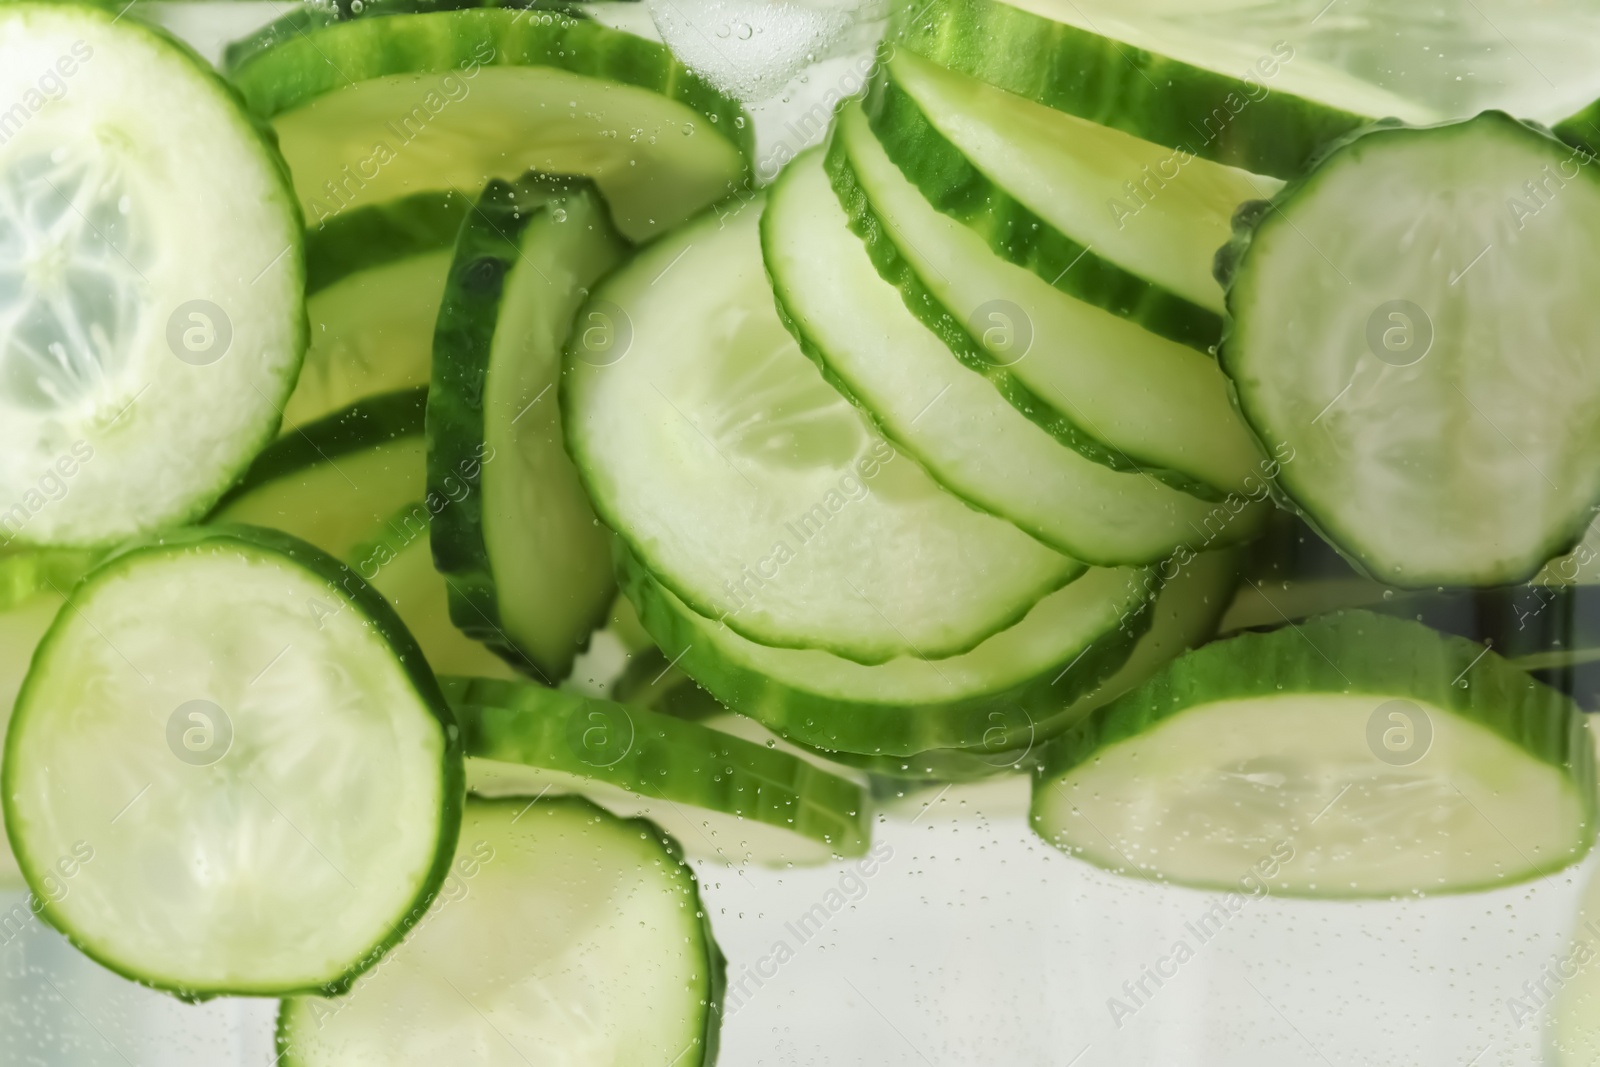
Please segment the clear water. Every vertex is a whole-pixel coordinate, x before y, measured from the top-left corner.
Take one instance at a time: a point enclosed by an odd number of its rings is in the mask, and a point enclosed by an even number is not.
[[[1550,1030],[1547,998],[1526,991],[1568,947],[1595,861],[1530,884],[1487,893],[1434,899],[1338,903],[1261,898],[1218,917],[1219,895],[1114,877],[1046,846],[1025,825],[1026,781],[1008,780],[886,794],[876,836],[885,854],[871,877],[854,877],[845,865],[784,871],[695,861],[733,989],[720,1062],[731,1067],[1015,1065],[1023,1067],[1324,1065],[1330,1067],[1513,1067],[1543,1063]],[[1287,38],[1311,55],[1456,115],[1496,106],[1537,118],[1558,118],[1600,93],[1600,5],[1572,0],[1256,1],[1101,0],[1109,10],[1266,44]],[[272,1062],[272,1002],[230,999],[190,1006],[138,987],[90,963],[29,914],[24,895],[13,892],[0,913],[0,1064],[261,1067]],[[750,101],[758,122],[760,175],[768,178],[821,133],[826,99],[858,89],[881,12],[851,6],[739,0],[651,0],[601,16],[665,38],[710,78]],[[226,40],[284,10],[284,4],[150,5],[213,58]],[[1173,966],[1179,941],[1191,950]]]

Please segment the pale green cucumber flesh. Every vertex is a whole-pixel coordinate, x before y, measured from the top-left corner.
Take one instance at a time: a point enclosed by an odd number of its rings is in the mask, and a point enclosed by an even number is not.
[[[492,178],[512,180],[529,170],[590,176],[602,188],[623,233],[638,239],[671,227],[745,183],[750,132],[742,109],[683,67],[659,44],[564,14],[486,8],[347,20],[300,33],[242,60],[229,74],[257,114],[272,120],[309,224],[320,225],[351,209],[429,190],[473,195]]]
[[[792,755],[648,709],[525,684],[454,677],[443,683],[462,724],[470,790],[480,795],[537,795],[543,790],[583,793],[621,816],[642,815],[672,831],[688,852],[742,865],[752,860],[773,864],[826,862],[833,857],[864,854],[869,840],[865,799],[857,786]]]
[[[792,331],[837,387],[869,412],[885,435],[918,458],[936,479],[977,507],[1004,518],[1062,553],[1098,566],[1160,561],[1195,533],[1214,506],[1141,473],[1115,471],[1064,445],[1006,402],[984,378],[963,366],[906,306],[897,290],[878,274],[830,186],[820,149],[795,160],[775,185],[762,221],[762,246],[778,305]],[[1233,539],[1249,535],[1255,508],[1250,516],[1232,525]]]
[[[1064,443],[1114,470],[1138,469],[1205,497],[1243,487],[1260,463],[1259,449],[1231,405],[1225,379],[1212,358],[1153,334],[1109,312],[1063,294],[1032,273],[996,257],[978,235],[935,209],[894,165],[875,138],[858,104],[842,111],[827,160],[830,179],[881,276],[899,288],[906,306],[970,368],[987,377],[1011,404]]]
[[[1570,701],[1472,642],[1439,634],[1418,624],[1352,610],[1263,634],[1245,634],[1192,652],[1053,743],[1034,790],[1033,822],[1040,835],[1071,854],[1113,870],[1157,880],[1244,892],[1320,897],[1374,897],[1462,892],[1522,881],[1567,867],[1588,852],[1595,830],[1594,752],[1584,716]]]
[[[709,1067],[716,1055],[725,964],[703,911],[696,879],[669,839],[647,821],[619,819],[577,797],[469,800],[462,821],[460,844],[435,908],[390,958],[340,999],[300,997],[283,1001],[276,1039],[284,1067],[420,1067],[469,1062],[490,1067],[525,1067],[529,1063],[644,1064]]]
[[[431,902],[454,849],[463,785],[461,756],[451,712],[414,643],[388,605],[342,564],[287,535],[251,526],[178,531],[121,549],[80,584],[35,656],[7,737],[4,770],[5,823],[29,887],[46,903],[40,913],[95,960],[138,981],[194,999],[218,994],[267,995],[344,987],[402,936]],[[80,856],[83,845],[93,850],[64,896],[47,890],[59,859]]]
[[[831,388],[786,333],[774,308],[761,260],[758,200],[722,207],[645,250],[598,288],[588,309],[626,316],[633,340],[624,359],[599,359],[576,337],[566,359],[561,402],[568,446],[598,514],[678,597],[750,639],[781,647],[822,649],[859,662],[880,662],[908,654],[941,657],[965,651],[1025,615],[1040,598],[1082,573],[1082,566],[1048,550],[1006,523],[971,510],[877,436],[863,417]]]
[[[272,436],[306,348],[300,220],[277,152],[227,87],[193,53],[158,30],[95,5],[21,2],[0,8],[0,98],[9,102],[0,150],[0,546],[108,547],[134,535],[201,517]],[[63,81],[63,95],[36,121],[39,71]]]
[[[1375,119],[1395,116],[1419,124],[1438,120],[1431,110],[1299,54],[1288,40],[1267,49],[1154,19],[1120,19],[1115,12],[1099,11],[1091,18],[1072,0],[955,0],[933,5],[901,0],[893,20],[889,39],[931,60],[1051,108],[1211,160],[1285,178],[1294,177],[1326,143]]]
[[[558,398],[563,347],[570,331],[595,340],[596,331],[613,331],[612,342],[626,345],[627,322],[573,320],[591,287],[626,256],[631,248],[611,225],[605,204],[587,181],[528,175],[513,183],[491,182],[459,234],[433,343],[434,363],[429,405],[429,487],[435,495],[463,494],[460,505],[441,514],[432,528],[435,558],[452,585],[451,613],[458,627],[553,683],[566,677],[591,632],[603,623],[615,595],[609,532],[598,522],[565,448]]]
[[[1380,126],[1337,146],[1304,180],[1283,191],[1270,208],[1240,217],[1241,237],[1230,251],[1229,330],[1220,355],[1247,420],[1265,445],[1294,455],[1277,474],[1277,486],[1320,532],[1376,580],[1396,586],[1499,585],[1524,580],[1579,538],[1600,495],[1600,470],[1590,461],[1600,434],[1600,324],[1586,283],[1600,242],[1600,180],[1554,137],[1493,111],[1467,121],[1419,130]]]

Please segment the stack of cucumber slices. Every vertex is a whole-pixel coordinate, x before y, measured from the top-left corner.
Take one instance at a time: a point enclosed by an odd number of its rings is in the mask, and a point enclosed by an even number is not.
[[[1029,774],[1035,831],[1072,857],[1134,878],[1318,899],[1465,893],[1548,875],[1582,859],[1597,832],[1596,759],[1582,709],[1600,706],[1600,607],[1586,532],[1600,498],[1599,185],[1587,112],[1551,132],[1503,114],[1445,117],[1278,47],[1266,53],[1081,13],[1070,0],[934,0],[895,11],[863,92],[839,104],[826,138],[760,186],[751,116],[660,45],[565,5],[380,3],[297,10],[229,49],[221,73],[134,12],[77,0],[10,0],[1,10],[0,146],[0,700],[11,713],[0,780],[10,852],[42,915],[98,963],[179,997],[280,996],[279,1060],[292,1065],[487,1063],[712,1064],[718,1048],[724,966],[696,875],[699,864],[830,864],[869,851],[874,786]],[[46,892],[70,863],[72,893]]]

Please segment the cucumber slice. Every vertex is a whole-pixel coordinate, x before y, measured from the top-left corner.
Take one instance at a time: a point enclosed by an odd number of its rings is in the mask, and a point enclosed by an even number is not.
[[[1082,301],[1066,297],[1029,272],[992,255],[983,239],[933,208],[894,165],[872,133],[859,104],[843,110],[825,161],[833,187],[880,275],[899,289],[905,305],[970,369],[989,379],[1012,406],[1066,445],[1115,470],[1141,469],[1182,489],[1196,485],[1202,497],[1243,488],[1262,460],[1257,446],[1233,408],[1226,381],[1213,360]]]
[[[669,838],[643,820],[621,820],[577,797],[468,802],[458,852],[438,906],[394,955],[343,999],[294,998],[284,1001],[278,1021],[278,1046],[283,1067],[422,1067],[464,1062],[509,1067],[542,1064],[710,1066],[715,1060],[725,960],[712,937],[694,876]]]
[[[605,204],[587,181],[528,175],[511,184],[491,181],[460,233],[435,334],[433,379],[429,404],[429,490],[434,496],[450,496],[452,487],[463,486],[461,505],[441,511],[433,525],[434,559],[451,584],[451,614],[459,628],[517,662],[531,661],[547,679],[566,678],[578,650],[606,619],[615,596],[609,532],[600,526],[564,446],[558,395],[563,346],[588,290],[628,254],[630,245],[612,227]]]
[[[362,17],[297,31],[264,50],[244,46],[227,70],[255,113],[271,121],[295,179],[295,187],[309,223],[320,226],[345,211],[425,191],[475,193],[491,178],[514,179],[529,170],[591,176],[602,189],[623,233],[637,240],[670,228],[747,182],[752,132],[739,105],[704,82],[654,42],[564,14],[483,7],[386,17]]]
[[[889,39],[931,60],[1048,107],[1217,162],[1284,178],[1294,177],[1324,144],[1376,118],[1396,117],[1419,124],[1438,120],[1429,109],[1296,53],[1289,41],[1279,41],[1268,52],[1237,40],[1208,35],[1157,20],[1126,21],[1098,10],[1092,19],[1072,0],[954,0],[933,4],[901,0]]]
[[[1591,460],[1600,435],[1600,328],[1586,283],[1600,245],[1600,178],[1576,165],[1556,176],[1564,188],[1532,218],[1528,178],[1571,164],[1572,151],[1552,136],[1492,111],[1470,120],[1426,129],[1376,128],[1335,147],[1311,174],[1262,209],[1241,212],[1239,242],[1218,261],[1229,282],[1230,327],[1220,356],[1247,420],[1265,444],[1294,457],[1277,472],[1277,486],[1317,529],[1376,580],[1395,586],[1494,585],[1524,580],[1578,539],[1600,494],[1600,469]],[[1513,283],[1528,298],[1507,302],[1503,295]]]
[[[216,521],[267,526],[289,532],[339,559],[357,565],[356,550],[403,507],[426,496],[424,420],[427,389],[417,388],[370,398],[282,438],[262,452],[238,486],[225,499],[212,518]],[[362,566],[362,578],[369,580],[376,571]]]
[[[1571,702],[1472,642],[1442,635],[1414,623],[1352,610],[1268,633],[1241,635],[1194,651],[1055,742],[1035,783],[1032,817],[1037,832],[1059,848],[1105,868],[1183,884],[1237,891],[1246,874],[1275,894],[1320,897],[1379,897],[1462,892],[1514,883],[1564,868],[1586,855],[1596,830],[1594,754],[1584,717]]]
[[[26,677],[34,651],[52,624],[65,602],[64,594],[47,591],[0,612],[0,738],[4,735],[5,724],[9,722],[14,703]],[[0,843],[0,889],[10,890],[26,888],[8,839]],[[70,584],[62,586],[63,591],[71,588]]]
[[[0,546],[47,545],[94,547],[204,514],[274,433],[306,347],[300,222],[279,155],[227,88],[198,57],[160,31],[91,4],[16,1],[0,7],[0,98],[10,102],[0,155]],[[71,86],[40,120],[39,71],[57,72]]]
[[[369,396],[427,385],[431,371],[432,337],[457,232],[471,206],[465,197],[449,193],[421,193],[397,201],[351,211],[307,233],[307,284],[311,339],[299,382],[284,411],[284,430],[318,420]]]
[[[863,244],[849,231],[847,215],[832,191],[820,148],[798,158],[775,183],[762,222],[762,248],[781,313],[801,344],[842,392],[869,412],[888,438],[919,458],[937,480],[983,510],[1005,518],[1051,547],[1088,563],[1105,566],[1158,562],[1199,529],[1212,505],[1136,471],[1120,472],[1069,449],[1001,398],[985,378],[963,367],[905,305],[896,289],[879,276]],[[1227,531],[1231,540],[1251,536],[1259,509],[1251,507]]]
[[[598,514],[682,601],[752,640],[781,647],[823,649],[859,662],[880,662],[903,655],[947,656],[966,650],[1026,614],[1038,600],[1083,572],[1082,565],[1051,552],[1007,524],[970,510],[871,432],[863,418],[826,383],[782,328],[762,269],[758,225],[762,201],[759,197],[719,209],[647,248],[602,285],[578,321],[595,314],[631,340],[631,348],[588,347],[581,332],[568,351],[560,398],[568,445]]]
[[[420,651],[387,604],[345,566],[287,535],[248,526],[179,531],[122,549],[85,578],[37,651],[7,736],[3,776],[5,821],[16,855],[46,918],[92,958],[124,975],[187,998],[343,989],[399,939],[424,911],[447,872],[459,825],[463,772],[456,726]],[[67,895],[49,893],[55,863],[79,842],[92,844],[96,863],[81,869]]]
[[[1025,618],[964,654],[931,662],[911,655],[868,666],[818,649],[770,649],[696,613],[647,571],[640,561],[624,552],[618,566],[621,583],[644,625],[669,657],[722,703],[789,738],[816,749],[874,754],[908,755],[938,748],[979,748],[986,754],[1006,753],[1059,730],[1071,721],[1062,710],[1121,665],[1151,620],[1144,607],[1158,583],[1145,568],[1091,569],[1081,579],[1041,600]]]
[[[865,799],[857,786],[794,756],[649,709],[521,683],[453,677],[442,682],[462,726],[470,790],[482,796],[534,796],[547,791],[584,793],[621,816],[642,815],[670,830],[692,852],[709,853],[741,866],[753,858],[774,863],[821,863],[837,857],[865,854],[869,841]]]
[[[1240,202],[1274,193],[1280,181],[1221,166],[1032,103],[953,73],[902,50],[884,64],[865,103],[872,125],[890,158],[935,207],[972,229],[1002,258],[1028,269],[1070,295],[1129,318],[1158,335],[1207,351],[1220,336],[1222,295],[1210,274],[1215,249],[1228,239],[1231,214]]]

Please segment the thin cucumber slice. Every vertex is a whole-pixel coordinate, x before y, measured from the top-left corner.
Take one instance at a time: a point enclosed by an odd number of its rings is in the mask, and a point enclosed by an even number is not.
[[[1204,646],[1056,741],[1035,784],[1032,817],[1037,832],[1064,851],[1109,869],[1189,885],[1237,891],[1246,873],[1266,892],[1309,897],[1375,897],[1462,892],[1515,883],[1561,869],[1583,858],[1593,841],[1596,815],[1594,753],[1584,716],[1571,702],[1475,643],[1439,634],[1419,624],[1352,610],[1263,634],[1248,634]]]
[[[746,183],[752,131],[738,103],[719,93],[653,42],[560,13],[481,8],[342,21],[290,34],[265,51],[253,50],[228,68],[254,113],[272,121],[309,223],[320,226],[345,211],[426,191],[476,193],[490,178],[514,179],[529,170],[591,176],[603,190],[622,232],[637,240],[672,227]]]
[[[938,481],[978,507],[1006,519],[1058,551],[1094,565],[1144,564],[1163,559],[1201,527],[1212,505],[1137,471],[1117,471],[1067,447],[1003,399],[984,377],[964,367],[906,305],[896,288],[879,276],[864,245],[849,231],[848,216],[832,191],[820,148],[798,158],[775,183],[762,222],[762,246],[774,293],[787,325],[840,391],[866,409],[887,437],[918,458]],[[1251,507],[1228,533],[1233,541],[1251,536],[1259,509]]]
[[[1068,294],[1125,316],[1157,334],[1203,350],[1214,346],[1221,332],[1222,295],[1210,274],[1215,249],[1228,239],[1231,214],[1240,202],[1273,194],[1281,182],[1215,164],[1038,105],[948,71],[902,50],[884,64],[866,102],[871,122],[888,155],[933,205],[978,233],[1000,257],[1027,268]]]
[[[1277,486],[1319,532],[1377,580],[1395,586],[1496,585],[1524,580],[1578,539],[1600,497],[1600,469],[1591,460],[1600,435],[1600,325],[1585,279],[1595,269],[1600,237],[1600,178],[1571,162],[1572,151],[1548,134],[1496,112],[1423,130],[1379,126],[1333,148],[1315,170],[1265,207],[1240,213],[1240,238],[1218,262],[1229,283],[1230,328],[1220,356],[1246,419],[1266,446],[1293,454],[1277,474]],[[1561,193],[1539,208],[1529,196],[1530,175],[1557,174]]]
[[[908,755],[938,748],[977,748],[986,753],[1005,753],[1055,732],[1071,721],[1062,711],[1121,665],[1152,619],[1143,606],[1159,585],[1147,569],[1092,569],[1075,582],[1038,602],[1025,618],[963,654],[931,662],[911,655],[868,666],[818,649],[782,649],[760,645],[698,614],[653,577],[637,559],[624,554],[618,569],[623,588],[636,607],[642,623],[676,665],[728,707],[757,720],[786,737],[817,749],[874,754]]]
[[[441,512],[433,524],[432,541],[438,568],[451,579],[451,616],[464,631],[517,662],[531,661],[547,679],[564,679],[591,632],[604,623],[615,596],[609,532],[599,524],[565,448],[558,399],[563,347],[589,289],[628,255],[631,246],[613,228],[605,204],[589,181],[527,175],[512,184],[491,181],[460,232],[435,334],[429,413],[429,490],[437,496],[463,480],[466,486],[460,506]],[[580,320],[575,327],[589,337],[597,326]]]
[[[966,366],[989,379],[1008,402],[1063,443],[1116,470],[1141,469],[1182,489],[1198,484],[1201,496],[1243,488],[1262,460],[1257,445],[1233,408],[1226,380],[1213,360],[1092,305],[1063,295],[1034,274],[994,256],[980,236],[935,209],[893,164],[873,134],[858,103],[843,110],[825,160],[833,187],[880,275],[900,290],[904,303]]]
[[[425,439],[423,435],[426,389],[418,388],[369,398],[283,437],[263,451],[239,485],[225,499],[212,518],[216,521],[259,525],[284,530],[355,566],[356,549],[405,505],[425,497]],[[450,499],[441,495],[436,501],[442,505]],[[375,574],[363,568],[364,580]]]
[[[9,722],[14,703],[26,677],[34,651],[55,620],[65,601],[64,594],[47,591],[0,612],[0,738],[4,733],[4,724]],[[0,849],[0,890],[24,889],[26,885],[7,838]]]
[[[891,40],[935,62],[1048,107],[1216,162],[1283,178],[1293,178],[1324,144],[1377,118],[1396,117],[1418,124],[1439,118],[1425,107],[1298,54],[1289,42],[1280,41],[1269,50],[1155,20],[1126,21],[1099,11],[1091,18],[1072,0],[953,0],[929,5],[902,0],[892,25]]]
[[[724,734],[696,723],[647,709],[516,682],[452,677],[442,683],[462,725],[470,790],[482,796],[534,796],[546,791],[584,793],[619,815],[643,815],[673,832],[691,853],[710,854],[741,864],[753,858],[772,863],[816,863],[865,853],[869,840],[865,799],[857,786],[792,755]]]
[[[344,565],[290,536],[249,526],[183,530],[122,549],[82,582],[37,651],[7,736],[3,776],[5,821],[18,861],[47,918],[89,956],[121,974],[188,998],[341,990],[392,946],[424,912],[444,877],[455,847],[464,782],[458,731],[421,653],[387,604]],[[56,863],[81,842],[93,846],[95,862],[80,869],[68,895],[46,892]]]
[[[307,234],[307,306],[312,338],[298,384],[284,411],[284,431],[330,415],[366,397],[428,384],[431,368],[433,333],[457,232],[470,207],[467,198],[450,193],[420,193],[394,202],[350,211]]]
[[[292,998],[284,1001],[278,1021],[278,1046],[283,1067],[434,1067],[446,1063],[471,1063],[491,1067],[525,1067],[529,1064],[710,1066],[716,1058],[725,961],[711,934],[695,878],[672,841],[647,821],[618,819],[578,797],[467,802],[458,851],[437,907],[402,946],[343,999]]]
[[[872,432],[863,417],[831,388],[783,329],[762,268],[758,227],[762,199],[718,209],[648,248],[600,286],[578,321],[597,314],[632,345],[589,343],[602,335],[575,334],[565,364],[560,403],[570,450],[598,514],[683,602],[754,641],[781,647],[822,649],[865,664],[912,654],[938,658],[967,650],[1024,615],[1038,600],[1082,573],[1082,565],[1048,550],[1008,524],[970,510]]]
[[[11,101],[0,147],[0,545],[108,546],[132,535],[201,517],[274,434],[306,345],[300,220],[279,155],[223,82],[194,54],[160,31],[93,4],[17,2],[0,7],[0,100]],[[47,104],[37,84],[43,70],[71,89]]]

